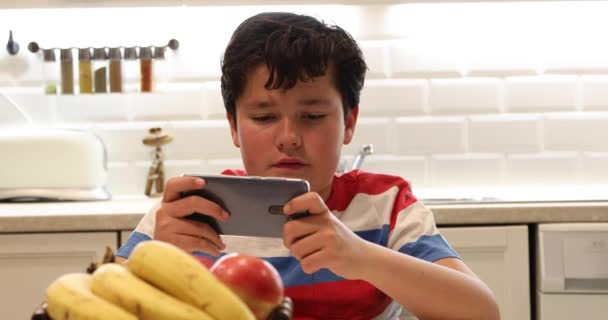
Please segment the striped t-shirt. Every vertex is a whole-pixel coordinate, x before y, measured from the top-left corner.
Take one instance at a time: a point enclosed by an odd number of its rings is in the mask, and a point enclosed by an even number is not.
[[[331,194],[326,204],[336,217],[359,236],[364,239],[414,257],[431,262],[444,258],[458,256],[437,230],[432,212],[425,207],[413,196],[408,182],[399,177],[356,170],[343,174],[336,174],[333,179]],[[238,252],[257,256],[266,259],[279,271],[286,289],[285,294],[294,300],[294,319],[396,319],[401,312],[401,307],[389,297],[364,280],[346,280],[326,269],[310,274],[304,273],[298,260],[292,256],[280,238],[258,238],[222,235],[222,239],[227,246],[225,253]],[[156,206],[145,215],[127,241],[116,254],[127,259],[137,242],[153,239]],[[222,174],[235,175],[247,175],[243,170],[226,170]],[[194,252],[214,259],[218,258],[199,252]]]

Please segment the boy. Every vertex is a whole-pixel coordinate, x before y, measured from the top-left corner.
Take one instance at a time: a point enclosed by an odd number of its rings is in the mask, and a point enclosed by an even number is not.
[[[226,170],[223,174],[303,178],[309,181],[312,191],[293,199],[283,207],[286,215],[308,210],[312,216],[286,222],[282,239],[249,239],[244,243],[236,238],[220,237],[208,225],[182,218],[196,211],[224,221],[229,217],[217,204],[199,197],[179,198],[179,192],[206,186],[202,179],[181,177],[168,180],[161,204],[145,216],[118,254],[126,259],[136,243],[154,238],[172,243],[190,252],[201,252],[210,257],[218,257],[223,249],[266,257],[281,273],[288,295],[294,300],[294,319],[396,319],[403,305],[421,319],[499,319],[498,309],[491,292],[456,255],[436,229],[432,213],[415,199],[407,182],[399,177],[354,171],[341,175],[335,174],[342,145],[352,141],[358,114],[359,95],[363,86],[366,68],[360,49],[350,35],[337,26],[328,26],[313,18],[289,13],[263,13],[247,19],[235,31],[226,49],[222,63],[222,92],[234,145],[240,149],[245,170]]]

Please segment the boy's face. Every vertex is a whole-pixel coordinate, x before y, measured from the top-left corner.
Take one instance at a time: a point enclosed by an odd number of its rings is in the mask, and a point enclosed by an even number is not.
[[[234,145],[240,149],[245,169],[251,176],[272,176],[307,179],[313,191],[317,192],[326,200],[329,196],[333,176],[336,171],[342,145],[350,143],[353,135],[357,117],[357,108],[350,112],[344,121],[341,96],[335,87],[331,70],[324,76],[305,82],[299,82],[291,89],[266,90],[264,86],[270,76],[265,64],[249,73],[243,93],[236,101],[236,126],[233,118],[228,114]]]

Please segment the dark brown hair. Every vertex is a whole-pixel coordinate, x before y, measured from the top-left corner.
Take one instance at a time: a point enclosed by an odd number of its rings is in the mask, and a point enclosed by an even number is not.
[[[248,73],[265,64],[268,68],[270,75],[265,87],[267,89],[289,89],[294,87],[299,79],[303,81],[316,77],[325,75],[331,65],[334,71],[335,88],[341,93],[344,114],[357,107],[367,68],[361,50],[351,35],[338,26],[326,24],[310,16],[281,12],[269,12],[252,16],[240,24],[233,34],[225,51],[221,64],[222,69],[221,90],[226,110],[236,121],[236,101],[243,93]]]

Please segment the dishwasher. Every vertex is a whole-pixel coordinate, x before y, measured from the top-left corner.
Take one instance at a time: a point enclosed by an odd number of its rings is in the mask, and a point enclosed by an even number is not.
[[[563,320],[567,319],[604,320],[608,318],[608,223],[557,223],[555,224],[540,224],[536,233],[537,253],[536,275],[537,287],[536,320]]]

